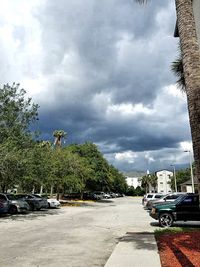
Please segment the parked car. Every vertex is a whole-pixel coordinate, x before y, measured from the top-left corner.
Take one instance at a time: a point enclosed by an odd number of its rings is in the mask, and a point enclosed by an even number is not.
[[[101,200],[102,198],[102,196],[94,193],[92,192],[84,192],[83,195],[83,200]]]
[[[143,197],[142,202],[143,206],[146,207],[147,203],[149,200],[158,199],[162,197],[164,195],[160,193],[149,193],[147,194]]]
[[[48,208],[59,208],[61,204],[60,205],[60,201],[55,198],[51,197],[50,197],[46,194],[34,194],[34,196],[41,198],[45,200],[47,200],[48,206]]]
[[[10,194],[5,194],[1,193],[0,196],[0,214],[6,213],[13,214],[25,212],[28,212],[30,208],[26,201],[21,200],[17,200],[15,196],[16,195]]]
[[[150,216],[156,220],[159,220],[159,223],[161,227],[168,227],[172,226],[174,221],[200,221],[200,211],[199,196],[196,194],[192,193],[188,193],[178,197],[175,201],[171,202],[169,202],[153,205],[153,207],[150,213]]]
[[[95,191],[92,193],[99,197],[99,199],[107,198],[105,196],[105,193],[101,191]]]
[[[172,193],[165,195],[158,199],[156,198],[148,200],[147,204],[146,205],[147,209],[150,210],[151,210],[154,204],[161,204],[161,203],[174,201],[181,195],[185,194],[186,193],[178,192],[176,193]]]
[[[109,193],[111,197],[112,198],[116,198],[117,197],[116,193],[113,192],[109,192]]]
[[[60,205],[60,201],[54,198],[51,198],[47,197],[48,207],[51,208],[59,208],[61,204]]]
[[[39,210],[43,208],[48,208],[48,204],[47,199],[43,198],[38,195],[28,194],[17,194],[16,197],[18,200],[22,200],[27,202],[29,204],[30,208],[30,210],[34,211],[35,210]]]

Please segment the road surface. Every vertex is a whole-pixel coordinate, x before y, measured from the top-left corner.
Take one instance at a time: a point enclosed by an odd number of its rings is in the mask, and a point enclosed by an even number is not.
[[[0,267],[14,266],[12,267],[45,266],[52,267],[56,266],[63,267],[103,267],[119,240],[128,232],[138,232],[145,229],[152,232],[154,230],[150,223],[152,220],[148,214],[142,207],[141,202],[141,198],[125,197],[98,202],[88,202],[79,206],[67,206],[57,210],[52,209],[50,210],[35,212],[25,215],[19,215],[0,217]]]

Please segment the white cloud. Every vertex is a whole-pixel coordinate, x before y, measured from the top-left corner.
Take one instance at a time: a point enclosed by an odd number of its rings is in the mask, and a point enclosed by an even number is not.
[[[135,162],[135,158],[139,157],[138,156],[135,152],[131,151],[127,151],[120,153],[116,153],[115,155],[115,159],[118,161],[124,161],[129,163],[133,163]]]
[[[180,150],[185,151],[191,151],[192,153],[192,142],[190,141],[191,142],[185,141],[181,142],[180,143]]]

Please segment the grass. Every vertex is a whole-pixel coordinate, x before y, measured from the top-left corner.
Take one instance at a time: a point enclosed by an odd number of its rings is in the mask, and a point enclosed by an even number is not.
[[[154,232],[156,238],[162,235],[167,234],[172,234],[184,232],[196,231],[200,231],[200,228],[180,227],[170,227],[172,228],[156,229]]]

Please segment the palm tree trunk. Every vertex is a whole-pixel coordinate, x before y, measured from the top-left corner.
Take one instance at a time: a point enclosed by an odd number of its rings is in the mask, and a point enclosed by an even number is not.
[[[183,62],[184,73],[186,85],[186,90],[190,123],[191,132],[193,144],[194,157],[195,163],[195,174],[199,182],[198,190],[200,194],[200,53],[197,35],[195,25],[194,15],[193,11],[192,0],[175,0],[176,4],[177,16],[178,29],[180,38],[181,47]]]

